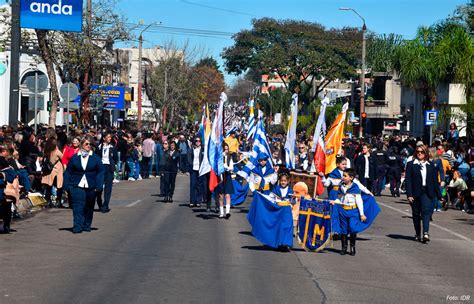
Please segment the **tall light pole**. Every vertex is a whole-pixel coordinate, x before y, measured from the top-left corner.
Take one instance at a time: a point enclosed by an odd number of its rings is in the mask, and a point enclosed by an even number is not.
[[[140,32],[139,39],[139,61],[138,82],[138,118],[137,116],[138,124],[139,131],[142,127],[142,51],[143,37],[143,33],[147,30],[153,25],[156,23],[152,23],[147,26]]]
[[[365,80],[366,62],[365,64],[366,56],[366,33],[367,29],[365,20],[355,9],[342,7],[338,9],[341,10],[348,11],[352,11],[363,21],[362,32],[362,62],[360,82],[361,93],[360,96],[360,114],[359,121],[360,125],[359,132],[359,138],[363,137],[363,132],[364,122],[362,116],[365,110],[365,105],[364,107],[365,99]]]

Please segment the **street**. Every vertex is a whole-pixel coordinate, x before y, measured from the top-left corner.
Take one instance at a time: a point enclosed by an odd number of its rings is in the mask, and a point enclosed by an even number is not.
[[[452,210],[434,214],[430,233],[432,240],[428,245],[412,241],[414,233],[408,204],[405,199],[386,197],[378,198],[382,212],[370,229],[358,236],[356,257],[338,255],[340,243],[335,241],[334,246],[321,253],[304,252],[295,242],[293,252],[282,253],[263,246],[251,236],[246,217],[250,200],[243,207],[233,208],[230,220],[220,220],[215,213],[207,214],[204,208],[189,209],[189,176],[178,175],[174,204],[159,202],[159,178],[135,182],[121,182],[115,185],[110,214],[95,213],[92,232],[73,235],[69,229],[72,225],[72,215],[69,209],[49,209],[11,225],[18,232],[8,235],[1,235],[0,247],[2,283],[0,287],[0,303],[344,303],[419,303],[472,302],[474,298],[474,216]]]

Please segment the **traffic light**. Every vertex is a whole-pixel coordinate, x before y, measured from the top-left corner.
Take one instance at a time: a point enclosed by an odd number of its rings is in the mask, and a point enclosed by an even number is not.
[[[47,101],[47,111],[50,112],[51,112],[52,108],[52,101]]]

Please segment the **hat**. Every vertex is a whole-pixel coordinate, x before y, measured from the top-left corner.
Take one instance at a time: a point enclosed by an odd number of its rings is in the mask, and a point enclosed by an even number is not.
[[[257,160],[259,161],[263,160],[267,160],[269,158],[267,154],[260,152],[257,156]]]

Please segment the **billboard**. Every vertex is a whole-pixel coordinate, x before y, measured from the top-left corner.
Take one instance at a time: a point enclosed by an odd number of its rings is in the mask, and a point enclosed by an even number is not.
[[[99,95],[102,99],[104,107],[104,109],[108,109],[123,110],[125,107],[125,88],[117,86],[102,86],[94,85],[90,87],[91,91],[91,94]]]
[[[20,14],[20,27],[25,28],[51,30],[78,32],[82,32],[82,22],[83,0],[20,0],[21,13]]]

